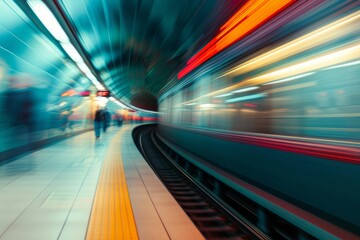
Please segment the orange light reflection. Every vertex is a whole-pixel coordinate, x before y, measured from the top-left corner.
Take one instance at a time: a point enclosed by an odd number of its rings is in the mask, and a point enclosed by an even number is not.
[[[236,13],[220,28],[220,33],[213,39],[187,62],[187,66],[180,71],[177,78],[180,79],[197,67],[212,57],[232,44],[238,41],[262,24],[267,21],[276,14],[283,10],[291,4],[295,2],[294,0],[273,1],[253,0],[246,4]]]

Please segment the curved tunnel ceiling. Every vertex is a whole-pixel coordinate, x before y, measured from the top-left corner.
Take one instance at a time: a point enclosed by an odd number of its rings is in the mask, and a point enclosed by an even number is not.
[[[226,1],[210,0],[184,0],[180,1],[164,0],[59,0],[57,1],[47,1],[48,5],[53,5],[73,30],[78,42],[88,57],[95,70],[108,88],[117,98],[126,103],[131,104],[139,108],[156,111],[157,107],[156,100],[161,95],[163,87],[176,80],[176,76],[179,70],[192,55],[216,35],[218,28],[245,2],[237,0]]]

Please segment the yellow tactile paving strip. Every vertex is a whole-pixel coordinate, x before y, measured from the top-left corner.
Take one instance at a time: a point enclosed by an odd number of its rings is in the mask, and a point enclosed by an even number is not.
[[[138,239],[138,236],[135,223],[129,196],[127,186],[120,149],[121,144],[120,142],[123,131],[120,131],[114,138],[110,145],[103,163],[102,169],[98,183],[90,218],[86,236],[86,240],[119,240],[123,239],[130,240],[134,240]]]

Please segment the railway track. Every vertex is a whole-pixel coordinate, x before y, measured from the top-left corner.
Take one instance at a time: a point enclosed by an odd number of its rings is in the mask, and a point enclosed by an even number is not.
[[[157,142],[155,131],[155,127],[150,125],[141,126],[134,130],[133,135],[136,144],[146,160],[179,204],[202,233],[206,239],[220,240],[223,239],[245,240],[252,239],[270,239],[251,223],[243,219],[237,217],[218,200],[213,195],[210,191],[200,184],[189,174],[182,168],[168,155],[164,151]]]

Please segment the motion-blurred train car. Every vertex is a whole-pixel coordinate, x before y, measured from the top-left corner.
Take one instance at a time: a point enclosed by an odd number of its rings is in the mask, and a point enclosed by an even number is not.
[[[189,72],[183,71],[178,74],[179,84],[164,94],[160,104],[161,118],[160,135],[181,149],[200,158],[209,164],[247,182],[347,229],[359,233],[360,225],[360,191],[360,143],[360,1],[298,1],[252,31],[247,32],[242,38]],[[201,61],[201,54],[211,54],[209,49],[219,47],[219,38],[214,46],[207,46],[189,61],[185,70],[197,61]]]

